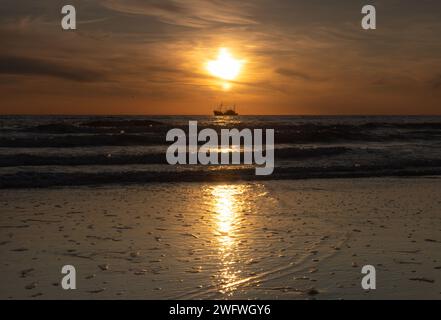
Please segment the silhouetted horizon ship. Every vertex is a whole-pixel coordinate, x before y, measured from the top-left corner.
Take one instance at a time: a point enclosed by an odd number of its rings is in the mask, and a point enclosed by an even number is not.
[[[214,115],[217,116],[237,116],[238,114],[236,111],[236,105],[234,105],[231,107],[225,107],[225,111],[223,111],[224,107],[222,103],[221,103],[218,108],[213,111]]]

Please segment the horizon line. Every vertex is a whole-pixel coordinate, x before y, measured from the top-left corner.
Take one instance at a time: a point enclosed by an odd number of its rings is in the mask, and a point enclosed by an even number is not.
[[[374,117],[396,117],[400,116],[415,117],[441,117],[441,113],[439,114],[383,114],[379,113],[377,114],[242,114],[235,116],[229,116],[232,117],[257,116],[265,116],[269,117],[274,116],[285,116],[308,117]],[[29,114],[25,113],[5,113],[0,115],[0,117],[7,116],[79,116],[107,116],[111,117],[116,116],[134,117],[139,116],[180,116],[185,117],[200,116],[204,116],[217,117],[211,114],[150,114],[146,113],[120,114],[100,114],[102,113],[94,114],[92,113],[88,114],[84,114],[80,113],[76,114],[50,113]]]

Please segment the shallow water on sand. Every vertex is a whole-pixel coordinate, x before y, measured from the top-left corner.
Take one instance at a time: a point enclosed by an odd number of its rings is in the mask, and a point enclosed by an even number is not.
[[[319,297],[324,298],[358,298],[367,295],[360,287],[362,264],[374,264],[379,270],[379,290],[369,293],[372,297],[441,297],[440,283],[441,241],[439,237],[441,226],[438,179],[413,179],[318,180],[302,181],[276,181],[244,183],[194,183],[152,184],[141,187],[122,187],[4,190],[0,197],[1,298],[113,298],[158,299],[167,298],[188,299],[273,298],[282,299]],[[61,267],[68,263],[77,268],[77,291],[65,291],[60,288]]]

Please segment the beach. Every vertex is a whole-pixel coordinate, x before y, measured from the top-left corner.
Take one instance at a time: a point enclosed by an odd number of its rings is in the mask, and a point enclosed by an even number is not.
[[[19,309],[38,314],[36,300],[107,300],[116,308],[99,308],[113,313],[132,311],[133,307],[118,307],[116,300],[146,300],[140,306],[147,317],[158,312],[166,317],[277,317],[281,314],[299,315],[299,300],[441,300],[441,41],[441,1],[331,1],[136,0],[40,1],[3,1],[0,12],[0,269],[0,300],[31,300],[32,307]],[[330,317],[330,309],[304,306],[310,317],[320,310]],[[54,310],[43,306],[45,315]]]
[[[0,299],[441,299],[441,222],[440,177],[401,178],[384,177],[359,179],[322,179],[255,181],[150,183],[142,185],[114,185],[41,188],[3,189],[0,195],[0,257]],[[72,265],[76,268],[77,290],[63,290],[60,285],[63,265]],[[374,265],[377,277],[376,290],[364,290],[361,286],[363,265]]]

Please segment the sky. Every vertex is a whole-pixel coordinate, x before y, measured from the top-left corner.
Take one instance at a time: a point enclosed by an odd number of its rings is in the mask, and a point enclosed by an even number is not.
[[[385,0],[381,1],[355,0],[222,0],[0,0],[0,114],[210,114],[218,103],[236,104],[240,114],[327,115],[420,114],[441,114],[441,0]],[[207,63],[217,57],[220,48],[227,48],[232,56],[244,62],[239,77],[229,82],[228,91],[224,83],[206,70]],[[68,4],[76,6],[77,30],[64,31],[61,27],[61,7]],[[377,12],[377,30],[363,30],[361,26],[361,8],[367,4],[375,5]]]

